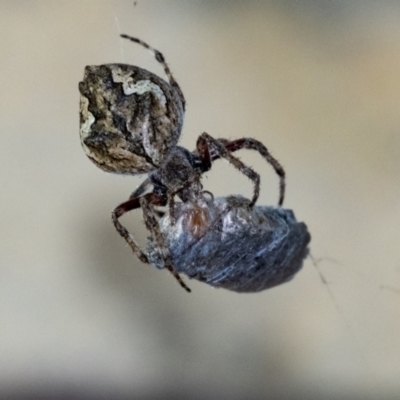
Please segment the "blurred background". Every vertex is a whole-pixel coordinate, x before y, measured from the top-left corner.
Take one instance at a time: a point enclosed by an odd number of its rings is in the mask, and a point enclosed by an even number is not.
[[[0,2],[0,116],[1,143],[0,150],[1,207],[0,226],[0,398],[157,399],[398,399],[400,395],[400,202],[400,3],[380,1],[151,1],[36,1],[4,0]],[[235,138],[249,135],[263,142],[285,167],[287,174],[286,208],[293,209],[298,219],[307,223],[312,236],[311,251],[327,283],[323,282],[310,258],[292,282],[258,294],[237,294],[189,281],[193,293],[188,295],[168,273],[140,263],[115,231],[110,219],[110,211],[127,197],[143,178],[115,176],[98,170],[83,154],[78,133],[79,83],[86,65],[121,62],[138,65],[164,76],[155,59],[142,48],[119,38],[120,32],[138,36],[163,52],[187,99],[187,112],[180,144],[192,150],[199,134],[205,131],[216,137]],[[240,194],[250,196],[252,185],[224,161],[218,161],[204,179],[205,188],[217,195]],[[279,180],[258,154],[242,151],[239,156],[263,176],[259,204],[277,204]],[[143,244],[147,235],[138,212],[122,219]]]

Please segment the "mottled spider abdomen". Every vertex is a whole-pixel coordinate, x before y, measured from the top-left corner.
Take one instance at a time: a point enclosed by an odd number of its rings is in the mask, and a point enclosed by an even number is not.
[[[80,110],[80,133],[82,145],[88,157],[99,167],[105,171],[124,174],[142,174],[158,169],[168,155],[171,149],[176,146],[181,132],[184,114],[184,108],[180,94],[176,88],[154,74],[148,71],[135,66],[120,64],[109,64],[97,66],[86,66],[83,81],[78,84],[81,95]]]
[[[250,209],[248,200],[237,195],[225,198],[218,198],[213,201],[200,200],[196,203],[177,203],[174,213],[176,220],[174,225],[168,212],[160,221],[160,226],[165,238],[176,271],[216,287],[220,287],[238,292],[258,292],[289,281],[302,266],[303,260],[308,254],[308,245],[311,238],[305,224],[296,220],[292,211],[277,207],[256,206]],[[163,263],[159,251],[152,238],[148,238],[147,253],[150,261],[159,268],[163,268]]]

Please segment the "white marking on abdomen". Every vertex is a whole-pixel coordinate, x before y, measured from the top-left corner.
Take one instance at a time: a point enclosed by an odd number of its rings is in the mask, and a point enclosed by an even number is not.
[[[135,93],[139,94],[143,94],[147,92],[153,92],[160,102],[164,108],[166,104],[166,99],[164,94],[160,87],[154,83],[149,80],[140,80],[135,83],[129,72],[125,72],[118,68],[113,68],[111,72],[112,72],[112,78],[115,83],[122,83],[123,91],[125,95],[131,95]]]

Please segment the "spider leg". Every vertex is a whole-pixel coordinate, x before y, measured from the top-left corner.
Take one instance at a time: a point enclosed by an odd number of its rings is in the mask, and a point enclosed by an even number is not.
[[[168,207],[170,212],[170,216],[172,225],[174,225],[176,224],[175,205],[175,193],[174,193],[169,196],[168,197]]]
[[[206,170],[210,169],[212,160],[219,158],[225,158],[236,168],[254,182],[253,196],[250,205],[250,207],[254,206],[258,198],[260,190],[260,179],[259,174],[236,157],[232,155],[230,151],[226,147],[223,141],[215,139],[206,133],[204,133],[198,138],[197,145],[197,150],[204,163],[204,169]]]
[[[130,200],[139,197],[141,197],[151,185],[151,183],[149,179],[147,179],[141,183],[130,196],[129,198]]]
[[[173,76],[171,71],[168,66],[162,53],[152,47],[142,40],[125,34],[121,34],[120,36],[131,41],[139,44],[149,50],[153,53],[156,59],[162,66],[171,86],[175,88],[181,100],[183,105],[183,109],[185,110],[185,104],[186,102],[182,91],[179,85]]]
[[[263,158],[272,166],[279,177],[280,181],[280,191],[278,205],[280,206],[283,204],[285,192],[285,172],[283,168],[279,162],[273,157],[265,146],[260,142],[252,138],[243,138],[231,141],[224,139],[218,139],[225,147],[229,152],[233,152],[242,149],[246,149],[258,151]],[[213,153],[211,157],[212,161],[220,157],[217,153]]]
[[[130,199],[116,207],[112,213],[112,219],[117,231],[125,240],[140,260],[145,263],[149,263],[148,257],[139,247],[132,236],[124,226],[120,223],[118,219],[127,212],[138,208],[142,208],[146,226],[154,236],[158,245],[162,252],[165,266],[178,281],[185,290],[189,292],[191,291],[186,285],[173,267],[171,258],[163,236],[160,230],[154,205],[162,206],[166,205],[166,199],[162,196],[153,193],[149,193],[141,197]]]
[[[112,220],[115,227],[117,231],[125,240],[139,259],[144,263],[149,263],[148,257],[146,255],[139,247],[133,237],[125,227],[119,222],[119,218],[126,213],[130,211],[141,207],[140,203],[140,199],[139,197],[133,198],[121,204],[114,209],[112,213]]]
[[[166,201],[164,197],[151,193],[140,198],[140,204],[142,208],[143,212],[144,220],[147,228],[153,236],[161,253],[164,263],[164,265],[171,273],[179,283],[187,292],[191,292],[191,289],[185,284],[180,276],[173,266],[171,256],[163,235],[160,228],[154,209],[154,205],[165,205]]]

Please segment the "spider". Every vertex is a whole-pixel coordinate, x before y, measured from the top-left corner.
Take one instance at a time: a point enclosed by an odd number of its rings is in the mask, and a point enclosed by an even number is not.
[[[102,169],[108,172],[133,175],[148,174],[147,178],[131,195],[128,200],[116,207],[112,213],[112,221],[117,231],[125,240],[139,259],[146,264],[150,262],[148,256],[139,246],[134,238],[120,222],[119,218],[129,211],[141,208],[145,224],[160,251],[165,266],[187,292],[191,292],[174,267],[170,253],[159,225],[157,206],[168,206],[173,218],[174,200],[176,195],[184,203],[190,202],[194,203],[210,192],[203,191],[201,180],[202,174],[210,170],[213,162],[223,157],[252,181],[254,186],[252,198],[249,204],[251,210],[258,199],[260,188],[260,175],[232,154],[241,149],[256,150],[273,167],[280,180],[279,207],[283,204],[285,188],[285,172],[281,165],[270,153],[262,143],[252,138],[242,138],[234,140],[216,139],[206,133],[202,133],[197,139],[196,148],[193,152],[177,145],[182,128],[186,102],[182,90],[172,74],[162,53],[137,38],[123,34],[121,37],[141,45],[152,52],[164,70],[169,82],[148,71],[139,67],[125,64],[108,64],[97,66],[86,66],[83,81],[79,83],[80,99],[80,134],[82,146],[89,159]],[[205,224],[202,213],[198,208],[194,207],[189,229],[203,228]],[[152,191],[148,192],[151,185]]]

